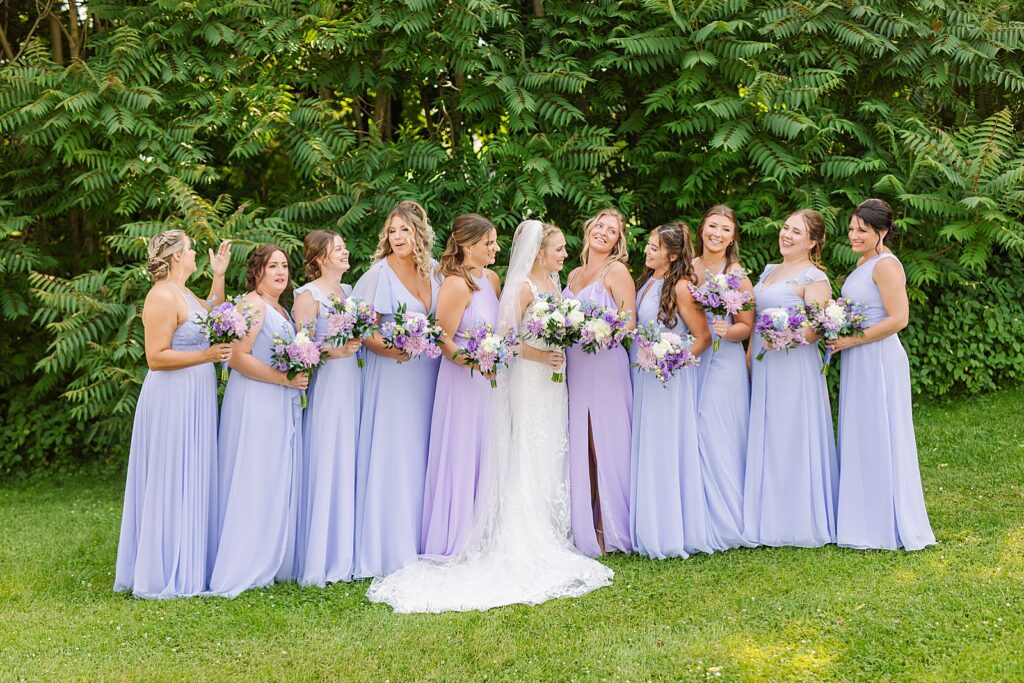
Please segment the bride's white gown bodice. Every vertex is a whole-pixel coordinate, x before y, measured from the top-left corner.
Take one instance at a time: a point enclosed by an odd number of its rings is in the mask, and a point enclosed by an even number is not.
[[[570,518],[567,461],[567,396],[565,384],[551,381],[552,367],[518,357],[499,377],[499,382],[508,382],[510,417],[496,409],[495,419],[511,419],[509,450],[496,460],[506,463],[501,472],[484,475],[494,476],[492,492],[480,491],[479,495],[492,495],[495,499],[478,503],[482,520],[463,552],[452,558],[424,558],[383,579],[375,579],[368,592],[369,600],[388,603],[398,612],[429,612],[479,610],[515,603],[537,604],[550,599],[579,596],[610,583],[613,571],[576,551],[570,539]]]

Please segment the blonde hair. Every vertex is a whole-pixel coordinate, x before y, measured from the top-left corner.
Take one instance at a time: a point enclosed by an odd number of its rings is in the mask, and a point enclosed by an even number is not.
[[[440,257],[437,272],[444,276],[457,276],[463,278],[472,291],[477,291],[479,287],[470,276],[464,264],[465,248],[482,241],[495,226],[490,220],[478,214],[472,213],[458,216],[453,222],[452,231],[447,241],[445,249]]]
[[[546,223],[542,223],[542,227],[541,240],[538,249],[538,258],[550,241],[551,238],[557,234],[563,234],[560,228],[552,224]]]
[[[581,264],[586,265],[589,259],[589,232],[595,226],[602,216],[610,216],[616,219],[619,225],[619,237],[609,257],[609,261],[618,261],[628,265],[628,249],[624,217],[616,208],[604,208],[585,222],[583,229],[583,245],[580,258]]]
[[[379,238],[378,246],[373,258],[375,263],[393,253],[388,237],[389,226],[392,218],[396,216],[401,217],[407,226],[411,227],[414,233],[413,250],[413,256],[418,273],[421,278],[430,278],[432,267],[432,253],[434,242],[434,233],[423,207],[415,201],[405,200],[396,205],[387,216],[381,231]]]
[[[162,280],[169,275],[172,255],[183,250],[188,236],[182,230],[170,230],[161,232],[152,238],[148,245],[148,253],[147,270],[154,281]]]

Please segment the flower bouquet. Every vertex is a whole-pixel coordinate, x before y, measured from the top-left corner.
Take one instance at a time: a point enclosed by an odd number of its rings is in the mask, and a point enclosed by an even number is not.
[[[524,323],[526,335],[551,347],[564,350],[580,341],[584,323],[586,318],[580,302],[574,299],[565,299],[552,294],[542,294],[537,296],[528,311]],[[552,373],[551,378],[554,382],[564,382],[564,369]]]
[[[676,371],[685,368],[691,368],[699,365],[699,358],[691,353],[691,348],[694,338],[690,335],[683,336],[669,331],[664,331],[652,322],[646,326],[638,328],[633,334],[637,347],[636,362],[631,365],[645,372],[654,373],[664,386]]]
[[[465,356],[465,362],[470,368],[471,374],[474,369],[487,374],[494,374],[500,369],[508,366],[512,359],[516,356],[519,340],[514,330],[509,330],[504,337],[495,333],[490,325],[485,323],[481,323],[473,326],[458,336],[465,337],[466,345],[457,352],[455,356]],[[490,386],[495,389],[497,385],[496,378],[492,377],[490,381]]]
[[[754,331],[762,337],[766,347],[761,350],[756,357],[757,361],[762,361],[767,350],[788,349],[808,345],[804,333],[809,324],[805,310],[802,306],[791,306],[786,308],[780,307],[767,308],[758,315],[755,321]]]
[[[232,343],[245,338],[255,324],[255,312],[243,295],[226,301],[209,311],[205,318],[197,318],[196,322],[202,326],[205,336],[211,345]],[[228,364],[223,362],[221,372],[221,380],[228,380]]]
[[[598,306],[587,301],[583,306],[585,320],[581,334],[581,346],[585,353],[593,354],[622,345],[629,337],[628,325],[631,315],[629,311],[616,311],[610,308]]]
[[[323,342],[338,347],[343,346],[353,339],[364,339],[372,335],[377,329],[376,312],[372,305],[362,299],[350,296],[342,300],[332,297],[331,310],[327,315],[328,333]],[[361,357],[356,359],[358,367],[363,368],[366,362]]]
[[[717,274],[705,272],[705,284],[700,287],[689,284],[690,291],[697,305],[717,319],[723,319],[727,316],[733,316],[741,311],[750,310],[754,305],[754,300],[751,292],[746,292],[739,290],[745,274],[741,272],[732,272]],[[720,346],[720,337],[714,335],[712,351],[717,352]]]
[[[327,356],[323,342],[317,342],[308,328],[303,327],[290,339],[286,339],[279,334],[274,335],[271,358],[273,368],[285,373],[290,381],[299,373],[307,373],[311,375]],[[301,394],[301,405],[304,410],[309,404],[304,390]]]
[[[844,298],[830,300],[824,304],[808,304],[807,311],[810,327],[827,342],[843,336],[863,336],[866,325],[866,309],[864,305]],[[821,374],[827,374],[832,352],[826,345]]]
[[[386,348],[400,350],[412,359],[425,355],[429,358],[437,358],[442,354],[438,343],[444,333],[432,315],[415,312],[408,312],[404,303],[397,310],[392,321],[380,325],[380,332]]]

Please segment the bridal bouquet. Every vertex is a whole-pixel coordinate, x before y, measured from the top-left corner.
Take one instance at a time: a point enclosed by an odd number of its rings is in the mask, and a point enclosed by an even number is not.
[[[581,333],[581,346],[585,353],[595,354],[601,351],[619,346],[630,336],[627,326],[631,316],[629,311],[618,312],[610,308],[598,306],[590,302],[584,302],[583,309],[585,320]]]
[[[380,332],[386,348],[399,349],[412,359],[425,355],[429,358],[437,358],[442,354],[438,343],[444,333],[432,315],[415,312],[407,312],[405,304],[398,307],[393,320],[380,325]]]
[[[808,345],[804,333],[809,324],[805,309],[801,306],[791,306],[786,308],[780,307],[767,308],[758,315],[755,321],[754,331],[761,336],[765,343],[765,347],[756,355],[756,360],[761,361],[769,347],[773,350],[794,348]]]
[[[574,345],[580,341],[584,323],[586,318],[580,302],[574,299],[559,298],[552,294],[540,294],[535,300],[527,312],[524,325],[528,336],[553,348],[565,349]],[[563,371],[555,371],[550,378],[555,382],[564,382],[564,368]]]
[[[754,300],[751,292],[746,292],[739,290],[745,274],[741,272],[731,272],[719,274],[715,274],[705,271],[705,284],[699,288],[690,283],[689,289],[697,305],[715,318],[723,319],[728,315],[734,315],[742,311],[749,310],[754,307]],[[714,334],[712,351],[716,352],[720,346],[720,338]]]
[[[808,304],[807,311],[810,327],[826,341],[834,340],[842,336],[863,336],[866,325],[866,307],[862,304],[843,298],[829,300],[824,304]],[[832,352],[826,345],[821,374],[827,374]]]
[[[274,335],[272,344],[271,365],[276,369],[285,373],[290,381],[299,373],[307,373],[311,375],[327,356],[323,343],[316,341],[311,331],[305,327],[301,327],[290,339],[286,339],[279,334]],[[304,410],[308,405],[306,393],[301,392],[301,405]]]
[[[474,368],[485,374],[495,374],[499,369],[507,367],[516,354],[519,341],[514,330],[509,330],[503,338],[495,333],[490,325],[485,323],[481,323],[473,326],[460,335],[466,339],[466,345],[457,352],[456,356],[465,356],[472,375]],[[492,377],[490,381],[490,386],[495,389],[497,385],[496,378]]]
[[[676,371],[685,368],[691,368],[699,365],[699,358],[691,353],[691,348],[694,338],[690,335],[682,336],[672,332],[662,330],[652,322],[646,326],[640,327],[633,333],[637,346],[636,362],[631,365],[643,371],[654,373],[664,386]]]
[[[377,314],[372,305],[359,298],[350,296],[343,300],[332,298],[330,311],[327,316],[328,332],[323,342],[336,346],[343,346],[353,339],[364,339],[372,335],[377,329],[376,318]],[[358,367],[363,368],[366,364],[361,356],[357,361]]]
[[[232,343],[246,337],[255,323],[255,316],[254,311],[243,295],[224,302],[211,310],[205,318],[197,318],[196,322],[202,326],[204,334],[211,345]],[[229,378],[227,363],[223,363],[221,373],[221,379],[225,381]]]

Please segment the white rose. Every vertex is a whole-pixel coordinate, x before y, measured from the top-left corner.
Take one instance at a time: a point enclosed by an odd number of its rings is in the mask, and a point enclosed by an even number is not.
[[[841,322],[845,322],[845,309],[837,304],[833,304],[826,307],[825,312],[830,319]]]
[[[496,352],[499,346],[500,340],[497,335],[490,334],[483,338],[480,344],[480,349],[487,353],[491,353]]]
[[[547,311],[548,307],[548,302],[541,298],[537,298],[532,305],[531,310],[536,314],[541,314]]]
[[[585,319],[583,312],[577,309],[578,310],[571,310],[566,317],[573,326],[577,326],[583,323]]]
[[[611,333],[611,326],[604,320],[599,319],[594,321],[590,324],[590,328],[595,338],[599,341],[603,341],[609,337]]]
[[[303,344],[307,344],[311,341],[306,331],[303,330],[297,333],[294,338],[295,343]]]
[[[671,350],[671,345],[663,339],[652,345],[651,349],[655,356],[660,359],[665,357]]]
[[[765,311],[771,318],[774,324],[777,326],[788,320],[789,316],[787,311],[782,308],[770,308]]]
[[[565,316],[558,310],[551,312],[547,319],[555,322],[560,325],[564,324],[566,320]]]

